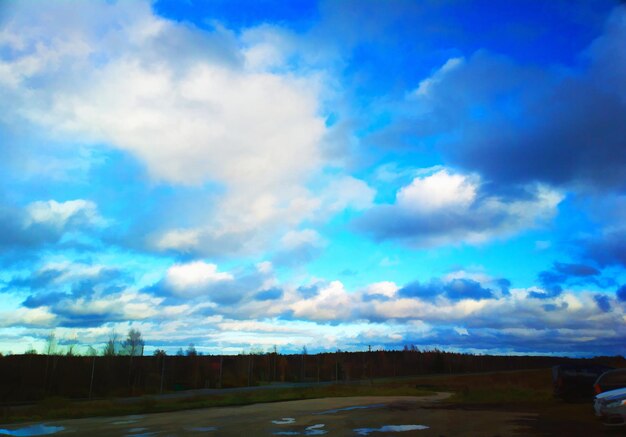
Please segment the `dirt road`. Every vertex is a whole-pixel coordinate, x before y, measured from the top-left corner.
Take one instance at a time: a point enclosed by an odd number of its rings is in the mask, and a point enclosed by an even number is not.
[[[522,435],[524,421],[533,420],[533,415],[501,411],[483,412],[431,408],[449,395],[441,393],[436,395],[423,397],[365,397],[331,398],[194,410],[136,416],[114,417],[56,421],[47,423],[0,427],[0,436],[4,431],[10,435],[35,435],[45,431],[59,436],[67,434],[91,436],[145,436],[208,435],[231,436],[315,435],[341,436],[378,435],[461,436],[489,436]]]

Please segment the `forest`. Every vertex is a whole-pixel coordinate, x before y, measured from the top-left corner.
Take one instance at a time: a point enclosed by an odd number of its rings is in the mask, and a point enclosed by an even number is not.
[[[233,355],[201,355],[192,347],[171,357],[161,350],[156,350],[152,356],[143,356],[143,344],[135,345],[129,354],[128,345],[116,354],[115,348],[106,350],[104,355],[80,356],[69,354],[29,354],[0,356],[0,403],[5,405],[32,402],[51,397],[63,397],[75,399],[89,399],[151,395],[192,389],[254,386],[288,382],[296,383],[349,382],[430,374],[450,374],[545,368],[568,362],[590,362],[618,367],[626,367],[624,357],[599,357],[592,359],[581,359],[547,356],[515,356],[479,355],[432,350],[421,350],[413,345],[400,350],[377,350],[308,354],[305,348],[300,354],[281,354],[277,352]]]

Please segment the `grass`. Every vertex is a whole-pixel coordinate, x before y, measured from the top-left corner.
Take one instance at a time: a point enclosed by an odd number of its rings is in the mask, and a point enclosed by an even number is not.
[[[414,384],[408,381],[402,382],[379,382],[375,381],[371,384],[353,385],[339,385],[299,388],[271,389],[262,389],[253,391],[189,397],[176,399],[160,399],[148,396],[143,398],[138,402],[126,403],[114,400],[86,401],[76,402],[63,398],[49,398],[44,400],[36,405],[29,407],[6,409],[0,414],[0,420],[5,423],[59,419],[68,419],[101,416],[115,416],[177,411],[202,408],[247,405],[251,404],[332,397],[363,396],[391,396],[395,395],[410,396],[421,396],[432,394],[432,391],[416,388]]]
[[[416,382],[417,387],[428,388],[432,390],[454,392],[453,396],[445,402],[449,403],[474,405],[487,404],[499,404],[516,405],[531,404],[535,405],[555,403],[552,393],[552,383],[550,370],[546,369],[534,370],[458,375],[442,375],[419,377]]]
[[[129,403],[122,400],[74,401],[62,398],[49,398],[33,406],[0,410],[0,422],[18,422],[105,416],[113,416],[167,412],[201,408],[247,405],[251,404],[332,397],[363,396],[423,396],[438,391],[452,392],[453,396],[446,401],[446,405],[467,406],[496,405],[509,408],[524,408],[530,406],[534,409],[542,406],[557,405],[557,401],[553,399],[550,369],[524,371],[494,372],[477,374],[431,375],[403,378],[390,378],[351,384],[326,385],[301,388],[269,388],[243,392],[231,392],[215,395],[207,395],[173,399],[163,399],[147,396],[137,402]]]

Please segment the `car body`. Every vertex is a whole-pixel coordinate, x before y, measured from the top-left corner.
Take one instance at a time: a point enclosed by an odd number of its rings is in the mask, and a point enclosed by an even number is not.
[[[626,423],[626,387],[614,390],[606,391],[596,395],[594,403],[595,415],[601,418],[605,425],[616,426],[624,426]]]

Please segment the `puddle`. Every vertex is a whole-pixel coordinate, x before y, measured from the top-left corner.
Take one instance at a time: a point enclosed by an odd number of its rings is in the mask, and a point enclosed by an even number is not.
[[[380,432],[386,433],[393,432],[402,432],[418,430],[424,430],[430,428],[424,425],[386,425],[379,428],[364,428],[354,429],[358,436],[359,435],[367,436],[371,433]]]
[[[198,432],[210,432],[215,431],[219,428],[212,426],[206,426],[204,427],[200,427],[186,428],[187,431]]]
[[[318,415],[331,414],[335,414],[339,412],[355,410],[362,409],[381,408],[386,406],[386,404],[370,404],[372,405],[367,405],[353,406],[334,409],[324,411],[315,413],[314,414]]]
[[[147,430],[147,428],[133,428],[128,431],[130,433],[140,433]]]
[[[295,431],[281,431],[273,432],[273,435],[300,435],[311,436],[324,435],[328,433],[328,431],[324,430],[325,424],[316,424],[306,427],[303,432]]]
[[[139,433],[126,434],[126,437],[150,437],[155,436],[159,433],[157,432],[152,432],[142,433],[140,430]],[[131,432],[133,432],[133,430],[128,431]]]
[[[305,435],[310,436],[319,435],[323,435],[327,433],[329,431],[324,430],[325,425],[323,424],[316,424],[314,425],[308,426],[305,430],[304,436]]]
[[[294,418],[284,417],[286,418],[282,418],[279,420],[273,420],[272,423],[275,424],[281,425],[286,424],[291,424],[295,423],[295,418]]]
[[[4,429],[0,429],[0,435],[17,436],[23,437],[30,436],[35,436],[55,434],[56,433],[64,430],[65,428],[61,426],[50,426],[39,424],[13,430]]]

